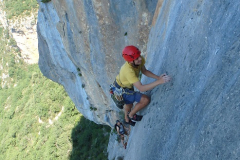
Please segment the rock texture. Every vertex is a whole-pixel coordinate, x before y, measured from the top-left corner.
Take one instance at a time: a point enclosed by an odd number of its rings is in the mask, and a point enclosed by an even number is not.
[[[38,22],[39,52],[40,56],[39,65],[44,75],[63,85],[81,113],[89,119],[99,123],[111,125],[119,115],[119,110],[112,104],[108,94],[108,86],[114,79],[123,61],[121,57],[121,51],[124,46],[130,44],[137,45],[143,52],[147,59],[146,67],[157,75],[166,72],[173,77],[170,83],[159,86],[147,93],[152,99],[148,107],[139,113],[144,115],[143,119],[132,128],[128,143],[127,150],[120,149],[121,145],[117,144],[114,136],[111,137],[108,149],[110,159],[135,159],[139,160],[178,159],[212,159],[238,159],[240,155],[240,118],[239,113],[240,102],[239,97],[240,87],[240,60],[239,56],[240,50],[240,2],[228,0],[215,1],[195,0],[176,1],[170,0],[166,1],[129,1],[125,0],[121,1],[111,0],[106,1],[94,0],[73,1],[53,0],[49,3],[40,3]],[[143,76],[142,83],[149,83],[154,80]]]
[[[169,1],[165,1],[155,24],[152,28],[151,32],[149,36],[148,49],[147,67],[157,74],[168,72],[173,78],[172,82],[153,89],[150,93],[152,100],[149,106],[140,113],[144,115],[143,120],[134,127],[131,134],[127,151],[123,155],[117,155],[125,159],[150,160],[169,160],[182,159],[186,160],[201,159],[203,160],[236,159],[240,158],[240,143],[239,139],[240,133],[240,118],[239,114],[240,108],[240,101],[239,97],[240,91],[240,60],[239,56],[240,50],[240,3],[229,1],[193,1],[187,0],[181,2]],[[144,77],[143,82],[148,83],[151,81]],[[117,156],[109,154],[109,160]],[[112,149],[108,148],[110,153]]]
[[[128,0],[120,1],[111,0],[107,1],[93,0],[95,1],[85,0],[76,0],[72,1],[58,0],[54,0],[44,4],[40,2],[40,6],[38,18],[39,51],[40,55],[39,65],[41,70],[45,76],[63,85],[71,98],[74,102],[79,110],[85,117],[98,123],[113,125],[117,116],[119,111],[112,102],[109,96],[109,86],[114,80],[120,67],[124,62],[121,56],[121,51],[124,46],[132,44],[139,46],[142,50],[146,52],[146,45],[148,40],[148,36],[152,19],[156,6],[157,0],[149,2],[145,0],[137,1]]]
[[[37,19],[35,13],[32,14],[32,15],[24,17],[18,17],[17,19],[9,20],[8,22],[9,26],[8,27],[10,30],[12,36],[16,42],[20,50],[22,55],[21,55],[25,62],[26,62],[29,64],[34,64],[38,63],[39,56],[38,51],[38,47],[37,28]]]

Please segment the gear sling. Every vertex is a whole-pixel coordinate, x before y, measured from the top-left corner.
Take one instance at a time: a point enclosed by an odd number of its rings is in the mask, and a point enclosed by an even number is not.
[[[134,92],[133,88],[131,89],[127,88],[123,88],[119,85],[118,84],[116,81],[116,79],[113,84],[110,85],[110,91],[109,89],[111,96],[111,97],[118,108],[123,109],[123,107],[125,103],[123,98],[123,94],[133,94]],[[120,77],[120,72],[119,74],[119,80],[121,84]]]

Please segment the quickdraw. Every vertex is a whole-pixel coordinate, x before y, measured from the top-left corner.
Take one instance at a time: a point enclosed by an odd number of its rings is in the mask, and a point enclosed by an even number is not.
[[[118,88],[113,84],[111,84],[110,87],[110,93],[113,94],[118,101],[123,101],[123,97],[122,96],[124,92],[125,94],[125,92],[122,88]]]

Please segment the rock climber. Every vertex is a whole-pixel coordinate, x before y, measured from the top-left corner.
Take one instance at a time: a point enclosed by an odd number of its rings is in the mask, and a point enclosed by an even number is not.
[[[136,121],[140,121],[142,118],[142,116],[135,114],[139,111],[148,105],[150,101],[150,98],[146,95],[139,92],[144,92],[150,90],[159,85],[170,81],[171,77],[166,74],[163,74],[159,76],[156,75],[150,71],[145,68],[145,61],[144,57],[141,56],[141,52],[137,47],[133,46],[127,46],[122,50],[122,55],[125,61],[126,61],[121,68],[119,73],[116,78],[114,84],[117,88],[121,88],[125,91],[124,92],[122,96],[125,104],[124,108],[125,114],[125,122],[130,125],[134,126]],[[146,76],[149,77],[156,79],[154,82],[144,85],[140,82],[140,72]],[[133,102],[137,102],[134,108],[133,107]],[[138,89],[140,91],[134,91],[134,87]]]
[[[127,143],[126,141],[124,144],[124,135],[127,135],[128,137],[127,128],[118,120],[117,120],[115,125],[115,129],[120,136],[121,140],[122,143],[124,148],[126,149]]]

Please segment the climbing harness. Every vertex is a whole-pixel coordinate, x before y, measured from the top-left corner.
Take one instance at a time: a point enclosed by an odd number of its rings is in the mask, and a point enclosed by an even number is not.
[[[119,85],[118,84],[116,81],[116,79],[113,83],[113,84],[110,85],[110,89],[109,91],[111,95],[111,97],[118,108],[123,109],[123,107],[125,103],[123,97],[124,94],[132,94],[130,95],[134,94],[134,90],[133,88],[129,89],[131,88],[123,88]],[[122,85],[122,82],[120,80],[120,72],[119,75],[119,80]]]

